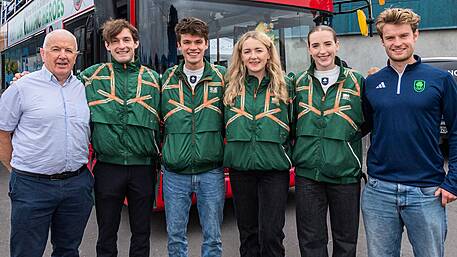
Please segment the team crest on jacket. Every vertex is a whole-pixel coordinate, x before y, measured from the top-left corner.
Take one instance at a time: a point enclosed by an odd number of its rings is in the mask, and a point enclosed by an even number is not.
[[[350,101],[351,99],[350,100],[350,95],[346,93],[343,93],[342,95],[342,99],[345,100]]]
[[[218,88],[216,87],[209,87],[209,89],[210,93],[215,94],[219,93],[218,92]]]
[[[421,92],[425,90],[425,81],[423,80],[414,80],[414,90],[417,92]]]

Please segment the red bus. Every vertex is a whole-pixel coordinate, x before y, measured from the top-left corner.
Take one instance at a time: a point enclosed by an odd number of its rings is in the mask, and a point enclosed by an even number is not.
[[[95,63],[110,61],[110,57],[105,48],[101,36],[100,25],[109,18],[125,18],[138,28],[140,33],[140,45],[137,55],[142,63],[162,73],[169,67],[178,63],[182,57],[178,50],[174,27],[181,17],[194,16],[202,19],[208,23],[210,32],[209,47],[205,57],[211,62],[226,66],[228,65],[234,44],[244,32],[255,29],[264,31],[272,37],[279,51],[283,68],[288,73],[296,73],[309,65],[306,34],[317,23],[325,23],[332,14],[334,1],[330,0],[147,0],[12,0],[11,2],[1,1],[0,53],[0,75],[2,88],[6,88],[15,73],[19,71],[35,71],[42,66],[39,50],[46,34],[55,28],[64,28],[73,32],[77,39],[80,53],[75,66],[76,73]],[[156,198],[156,209],[163,209],[161,175],[159,173]],[[230,184],[226,175],[227,198],[231,196]],[[293,169],[291,175],[291,185],[295,184]]]

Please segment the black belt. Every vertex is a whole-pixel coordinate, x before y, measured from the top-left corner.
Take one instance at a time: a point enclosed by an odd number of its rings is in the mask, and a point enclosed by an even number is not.
[[[75,171],[66,171],[58,174],[54,174],[50,175],[36,173],[28,172],[16,169],[13,168],[13,171],[19,174],[32,177],[53,180],[64,180],[78,175],[85,171],[86,167],[84,164],[82,167]]]

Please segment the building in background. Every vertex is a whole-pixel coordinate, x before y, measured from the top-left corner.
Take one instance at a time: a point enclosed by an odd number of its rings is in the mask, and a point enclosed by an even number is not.
[[[384,8],[395,7],[408,8],[412,9],[421,16],[421,21],[419,25],[420,36],[416,46],[415,52],[423,57],[457,57],[457,16],[456,14],[457,0],[385,0],[385,5],[380,6],[377,0],[372,0],[373,6],[373,16],[376,17]],[[371,37],[361,38],[358,25],[355,14],[347,14],[345,15],[337,15],[332,19],[333,26],[339,35],[339,39],[342,45],[339,55],[348,62],[349,65],[365,74],[370,67],[375,66],[382,67],[386,65],[386,58],[384,48],[382,47],[379,35],[375,34]],[[351,4],[355,7],[361,3]],[[375,32],[375,27],[373,24],[373,29]]]

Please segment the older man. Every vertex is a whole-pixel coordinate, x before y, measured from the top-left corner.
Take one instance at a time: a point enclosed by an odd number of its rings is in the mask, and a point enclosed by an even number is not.
[[[44,64],[41,70],[31,73],[11,86],[5,91],[0,100],[0,159],[11,173],[9,189],[9,195],[11,199],[11,237],[10,248],[12,257],[25,256],[29,257],[42,256],[45,249],[50,229],[53,248],[53,256],[79,257],[78,250],[93,203],[92,190],[94,181],[92,176],[85,166],[87,162],[89,138],[89,110],[83,84],[71,73],[77,56],[77,45],[75,37],[67,30],[55,30],[47,35],[40,51]]]

